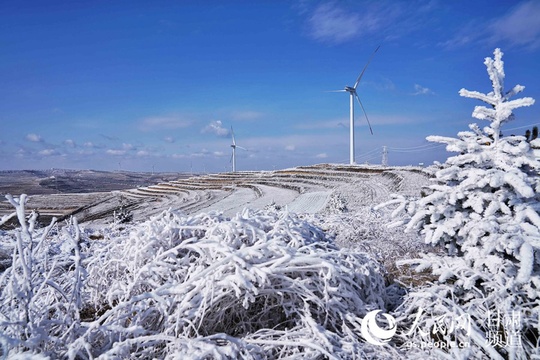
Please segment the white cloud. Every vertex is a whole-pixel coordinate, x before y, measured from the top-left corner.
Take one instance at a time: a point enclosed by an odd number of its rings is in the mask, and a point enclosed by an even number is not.
[[[386,77],[380,77],[379,79],[375,80],[362,80],[360,84],[360,86],[365,85],[363,86],[368,86],[377,90],[387,92],[396,90],[396,86],[394,82],[388,78]]]
[[[193,153],[189,154],[189,157],[200,158],[205,157],[208,155],[205,153],[200,152],[198,153]]]
[[[42,156],[49,156],[58,155],[58,152],[56,150],[52,149],[45,149],[38,152],[38,154]]]
[[[71,139],[68,139],[64,141],[64,144],[70,147],[75,148],[76,146],[76,145],[75,141]]]
[[[421,123],[430,119],[426,117],[400,115],[395,115],[391,114],[387,115],[383,114],[373,114],[368,111],[368,117],[373,128],[379,125],[408,124]],[[315,121],[296,124],[293,128],[304,130],[313,130],[336,129],[349,129],[349,117],[344,117],[342,118],[338,118],[322,121]],[[365,117],[359,113],[355,119],[355,127],[361,127],[366,126]]]
[[[286,147],[285,145],[285,150],[290,151],[294,151],[296,149],[295,145],[287,145]]]
[[[153,131],[167,129],[174,129],[185,128],[191,125],[192,121],[188,120],[181,116],[177,115],[172,116],[152,117],[146,118],[140,121],[139,125],[139,129],[143,131]]]
[[[506,40],[514,45],[528,46],[532,48],[538,48],[540,45],[540,2],[534,0],[523,2],[512,9],[509,13],[493,22],[487,29],[491,34],[491,40],[496,43]]]
[[[202,129],[201,133],[211,133],[221,137],[224,137],[229,135],[229,130],[223,127],[223,125],[221,121],[217,120],[218,121],[213,121]]]
[[[483,36],[483,33],[485,36],[485,31],[478,30],[472,23],[470,24],[464,25],[459,29],[455,33],[454,37],[446,41],[438,43],[442,47],[450,50],[454,50],[467,45],[471,43],[475,42]]]
[[[310,11],[303,11],[302,14],[310,13],[307,23],[310,36],[319,41],[331,43],[342,43],[368,35],[378,38],[396,38],[419,27],[415,18],[430,10],[394,1],[364,2],[360,4],[331,1],[320,4]]]
[[[38,135],[34,133],[29,133],[31,134],[27,134],[26,137],[27,140],[33,142],[42,142],[43,140],[40,135]]]
[[[121,156],[126,154],[126,151],[124,150],[112,149],[108,149],[106,152],[107,154],[117,156]]]
[[[439,44],[449,50],[457,49],[464,46],[474,44],[483,44],[488,43],[492,46],[501,46],[502,43],[506,43],[512,46],[524,46],[533,49],[540,47],[540,13],[540,2],[532,0],[520,3],[502,16],[483,22],[486,24],[483,28],[478,26],[478,21],[471,21],[462,25],[454,33],[454,37]]]
[[[344,139],[348,139],[347,135],[339,134],[331,134],[325,133],[323,134],[302,134],[277,136],[277,137],[270,136],[245,138],[241,145],[249,149],[254,152],[263,152],[276,151],[292,144],[295,146],[295,151],[302,151],[305,149],[313,147],[319,147],[322,143],[331,147],[340,144]]]
[[[314,11],[309,20],[309,24],[311,28],[311,36],[318,40],[341,43],[356,37],[361,32],[362,24],[358,15],[353,13],[347,12],[343,9],[339,8],[336,3],[320,4]]]
[[[175,154],[171,155],[172,157],[176,159],[191,158],[206,158],[212,156],[210,155],[215,155],[215,151],[213,152],[203,147],[200,151],[187,154]]]
[[[91,142],[86,142],[82,145],[85,147],[92,148],[96,147],[95,144],[94,144]]]
[[[324,159],[328,158],[328,157],[327,153],[319,153],[321,154],[317,154],[315,157],[319,159]]]
[[[414,95],[425,95],[434,94],[433,91],[428,88],[422,86],[418,84],[415,84],[414,86],[415,92],[411,94]]]
[[[170,136],[168,136],[164,138],[164,142],[165,141],[169,143],[175,143],[176,140],[174,140],[176,139]]]
[[[76,153],[80,155],[87,156],[94,155],[95,153],[94,151],[90,150],[81,150]]]

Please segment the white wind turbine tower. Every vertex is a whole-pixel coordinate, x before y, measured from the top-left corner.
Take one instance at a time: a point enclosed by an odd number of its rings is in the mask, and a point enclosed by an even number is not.
[[[355,164],[355,147],[354,124],[354,98],[356,98],[359,104],[362,109],[369,127],[371,133],[373,136],[373,132],[363,105],[360,100],[358,95],[356,91],[358,85],[364,73],[376,52],[380,49],[380,44],[375,50],[371,56],[369,60],[355,82],[354,86],[345,86],[344,90],[338,90],[334,92],[349,92],[350,96],[350,163],[351,165]]]
[[[235,140],[234,133],[232,126],[231,125],[232,144],[231,143],[232,151],[231,161],[232,163],[232,172],[236,172],[236,148],[241,148],[239,149],[247,150],[247,149],[237,145]]]

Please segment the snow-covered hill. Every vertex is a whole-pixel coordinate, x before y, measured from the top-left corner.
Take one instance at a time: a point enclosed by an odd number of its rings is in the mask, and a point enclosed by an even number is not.
[[[419,194],[421,188],[429,183],[428,176],[419,168],[394,168],[336,165],[323,164],[318,166],[300,167],[276,171],[224,173],[206,175],[160,183],[155,185],[113,192],[103,199],[79,208],[72,212],[81,222],[90,221],[102,221],[120,208],[132,215],[134,221],[143,220],[154,214],[170,208],[191,215],[212,211],[218,211],[230,217],[246,208],[261,209],[272,207],[282,208],[287,207],[291,212],[302,213],[319,213],[329,206],[329,202],[332,197],[338,197],[344,200],[344,205],[351,211],[366,206],[372,206],[387,200],[390,193]]]
[[[230,217],[246,208],[263,209],[270,207],[281,208],[287,207],[291,212],[316,214],[331,206],[334,198],[338,198],[347,209],[354,211],[363,207],[376,205],[387,200],[390,193],[409,195],[419,194],[422,187],[428,184],[428,178],[421,168],[411,167],[397,167],[355,166],[331,164],[321,164],[316,166],[302,167],[273,171],[224,173],[196,176],[161,182],[154,185],[134,187],[121,190],[109,191],[104,186],[104,191],[96,192],[37,194],[29,196],[27,210],[38,210],[42,223],[47,223],[52,216],[59,218],[68,218],[74,214],[81,224],[87,222],[94,223],[109,222],[120,212],[129,213],[132,220],[137,222],[168,209],[178,210],[187,215],[195,215],[203,212],[218,211]],[[6,201],[0,204],[0,216],[11,212],[12,208]]]

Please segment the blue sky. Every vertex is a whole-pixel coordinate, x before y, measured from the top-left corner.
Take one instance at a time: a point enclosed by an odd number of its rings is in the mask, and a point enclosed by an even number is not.
[[[540,100],[540,2],[536,1],[143,1],[6,1],[0,2],[0,169],[38,169],[55,168],[148,171],[226,171],[231,169],[230,127],[234,127],[237,143],[248,150],[237,150],[238,170],[267,170],[320,163],[348,163],[349,94],[328,92],[353,84],[377,45],[381,46],[357,88],[375,133],[371,135],[357,107],[356,129],[356,162],[380,163],[383,145],[388,147],[389,165],[404,165],[442,161],[448,156],[443,147],[426,142],[426,135],[454,136],[475,121],[471,116],[474,106],[483,104],[457,95],[461,88],[489,93],[490,83],[482,61],[499,46],[504,53],[507,90],[517,84],[527,87],[522,94]],[[516,111],[516,120],[508,125],[508,133],[524,133],[527,127],[540,123],[540,104]]]

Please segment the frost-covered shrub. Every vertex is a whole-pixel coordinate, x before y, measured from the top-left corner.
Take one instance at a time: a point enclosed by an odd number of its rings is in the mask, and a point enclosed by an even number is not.
[[[343,198],[341,194],[334,192],[333,192],[329,198],[323,212],[331,214],[336,214],[344,213],[348,212],[347,203],[345,199]]]
[[[21,230],[3,232],[0,244],[13,241],[12,263],[0,275],[0,357],[19,358],[121,358],[210,359],[341,358],[366,357],[389,358],[394,351],[389,347],[384,355],[379,354],[360,337],[362,317],[371,310],[385,310],[386,292],[380,265],[362,252],[339,249],[322,230],[293,214],[271,211],[254,212],[247,210],[229,220],[219,213],[203,214],[191,217],[168,211],[141,224],[128,224],[121,230],[113,225],[100,228],[98,237],[88,229],[80,231],[75,219],[64,227],[54,225],[38,230],[33,227],[33,216],[28,223],[24,217],[24,196],[11,200],[21,221]]]
[[[309,221],[317,225],[334,238],[338,246],[368,253],[380,262],[383,266],[387,284],[397,281],[407,283],[419,283],[423,281],[416,273],[413,277],[409,269],[396,267],[396,262],[405,258],[415,257],[420,253],[426,252],[433,249],[424,244],[418,235],[410,232],[405,234],[398,228],[390,228],[386,225],[391,219],[389,213],[384,209],[374,210],[371,206],[359,207],[356,211],[336,214],[308,215]]]
[[[129,210],[128,209],[128,202],[123,195],[119,194],[119,207],[113,212],[113,216],[112,223],[118,225],[128,223],[132,221],[133,219],[133,213]]]
[[[485,63],[494,90],[487,94],[462,89],[459,95],[484,101],[489,107],[477,106],[472,114],[475,118],[488,121],[489,125],[482,129],[475,124],[470,125],[471,131],[460,132],[457,139],[430,135],[428,140],[447,144],[447,150],[459,153],[434,169],[435,181],[421,199],[407,199],[401,196],[384,205],[397,204],[394,215],[406,213],[406,229],[420,232],[428,244],[445,246],[448,252],[446,257],[430,256],[406,263],[416,264],[418,270],[430,269],[440,278],[433,286],[417,289],[410,293],[402,309],[402,322],[411,324],[416,319],[420,328],[434,329],[433,319],[442,314],[451,314],[455,318],[464,315],[470,316],[473,326],[467,336],[461,334],[459,340],[470,341],[472,347],[462,350],[452,349],[459,356],[526,358],[538,350],[537,318],[540,301],[540,218],[539,214],[540,166],[525,136],[502,136],[501,125],[513,119],[512,111],[517,108],[531,105],[535,102],[532,98],[509,99],[525,88],[519,85],[504,93],[504,73],[501,50],[495,49],[494,58],[486,58]],[[494,330],[488,325],[492,313],[520,313],[520,324],[506,324]],[[515,344],[506,347],[492,341],[493,334],[498,334],[507,345],[514,335]],[[415,319],[417,308],[429,309],[431,315]],[[457,335],[448,331],[440,336],[446,341],[454,341]]]
[[[88,303],[96,306],[93,319],[86,319],[85,330],[70,347],[69,357],[122,356],[129,354],[134,358],[218,358],[223,355],[232,358],[280,358],[301,354],[310,358],[325,356],[330,358],[362,353],[364,341],[360,336],[360,322],[365,313],[373,309],[384,309],[385,288],[380,266],[361,252],[339,249],[321,230],[289,213],[246,211],[230,219],[215,213],[187,217],[168,211],[132,229],[128,236],[93,243],[92,257],[88,263]]]
[[[27,220],[25,213],[25,205],[27,198],[23,193],[20,198],[6,197],[16,210],[13,214],[3,217],[1,224],[13,217],[17,217],[20,224],[20,230],[2,232],[1,248],[12,250],[11,261],[0,274],[0,355],[7,355],[19,352],[26,352],[25,358],[30,358],[29,354],[36,353],[49,356],[66,350],[66,345],[74,339],[80,324],[79,314],[81,303],[81,290],[85,275],[84,269],[81,265],[80,238],[76,221],[59,231],[54,221],[47,228],[36,229],[37,214],[33,211]]]

